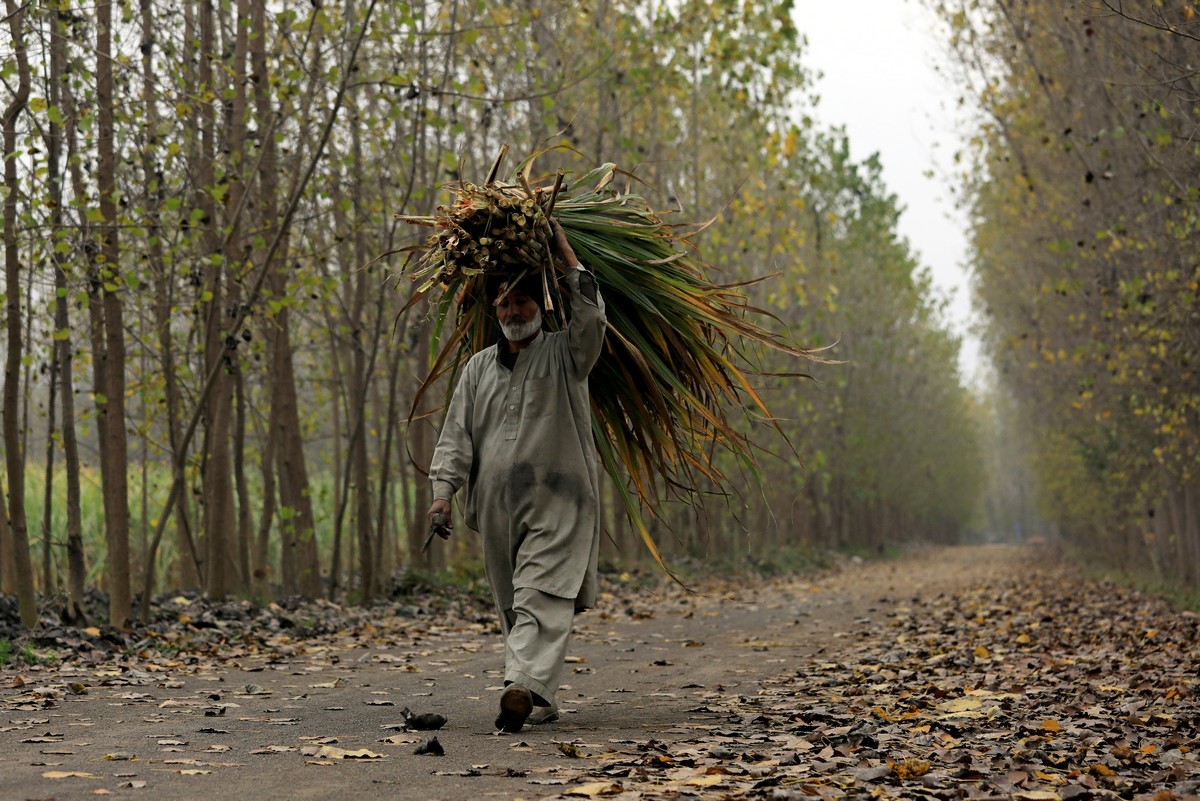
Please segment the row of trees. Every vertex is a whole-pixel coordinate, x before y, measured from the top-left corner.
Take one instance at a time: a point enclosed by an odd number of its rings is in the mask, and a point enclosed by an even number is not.
[[[1197,310],[1200,179],[1196,111],[1200,88],[1195,65],[1200,27],[1193,4],[1105,0],[1050,5],[1022,0],[935,3],[946,23],[953,64],[980,121],[963,193],[973,214],[974,270],[1001,393],[1004,422],[1035,476],[1037,514],[1054,524],[1070,542],[1118,567],[1145,570],[1192,588],[1200,577],[1200,380],[1200,314]]]
[[[904,538],[952,538],[971,523],[980,484],[974,409],[956,374],[957,342],[946,333],[926,275],[895,228],[900,206],[880,180],[878,163],[850,160],[844,138],[814,122],[790,3],[751,5],[715,0],[667,4],[612,0],[574,7],[534,0],[514,4],[345,2],[299,6],[235,0],[144,0],[95,6],[6,0],[9,42],[0,46],[8,102],[4,108],[6,362],[3,403],[6,508],[0,518],[0,582],[19,594],[24,622],[36,622],[35,590],[64,588],[77,614],[90,576],[108,592],[111,623],[130,621],[136,596],[168,586],[225,594],[342,595],[370,602],[398,569],[432,565],[419,549],[429,491],[423,478],[438,417],[433,407],[404,422],[429,359],[428,326],[420,311],[398,317],[410,291],[394,252],[424,234],[395,225],[394,213],[429,214],[447,181],[481,178],[503,143],[519,153],[564,144],[537,163],[577,170],[587,161],[614,161],[642,179],[635,187],[682,223],[719,218],[695,240],[730,281],[777,273],[748,291],[803,345],[839,343],[815,383],[777,376],[809,368],[762,355],[762,390],[791,444],[762,420],[746,419],[746,432],[765,449],[755,482],[747,465],[728,465],[735,503],[653,509],[668,553],[763,555],[787,545],[875,546]],[[612,503],[607,558],[633,560],[641,553]],[[102,486],[103,514],[89,515],[86,490],[94,479]],[[25,487],[33,474],[45,490],[31,517]],[[475,544],[463,535],[448,558],[467,561]]]

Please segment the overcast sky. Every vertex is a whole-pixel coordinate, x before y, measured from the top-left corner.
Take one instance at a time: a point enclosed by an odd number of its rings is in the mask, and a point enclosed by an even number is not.
[[[828,0],[795,0],[794,20],[809,42],[804,61],[811,71],[822,73],[815,85],[821,100],[814,116],[823,126],[844,126],[856,161],[879,152],[886,184],[904,208],[899,227],[921,263],[930,269],[936,288],[953,299],[948,312],[953,330],[964,338],[961,362],[966,381],[976,380],[979,346],[966,330],[971,316],[967,278],[963,268],[966,244],[963,217],[955,209],[947,178],[957,145],[955,122],[958,91],[934,66],[942,51],[942,44],[934,39],[932,14],[912,0],[857,0],[853,4]]]

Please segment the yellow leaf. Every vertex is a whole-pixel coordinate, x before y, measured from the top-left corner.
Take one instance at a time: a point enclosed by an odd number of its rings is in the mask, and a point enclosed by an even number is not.
[[[709,787],[717,785],[722,783],[723,779],[720,775],[711,775],[707,776],[696,777],[687,781],[686,784],[693,786]]]
[[[620,793],[624,790],[620,785],[605,781],[600,781],[584,784],[566,791],[564,795],[572,795],[589,797],[593,797],[599,795]]]
[[[974,654],[975,658],[980,659],[989,659],[990,655],[989,651],[982,644],[974,649]]]
[[[200,769],[181,769],[177,772],[181,775],[189,776],[208,775],[212,773],[212,770]]]
[[[1063,727],[1056,721],[1051,719],[1047,719],[1042,722],[1041,727],[1042,730],[1052,732],[1059,732],[1063,731]]]
[[[47,771],[42,774],[43,778],[51,779],[70,778],[102,778],[94,774],[80,771]]]
[[[90,636],[95,637],[101,636],[101,630],[97,627],[92,626],[90,627],[86,627],[83,631]]]
[[[891,766],[893,774],[901,779],[905,779],[916,778],[925,775],[931,769],[931,765],[928,761],[915,758],[911,758],[898,762],[894,762]]]
[[[1026,633],[1022,633],[1017,637],[1015,641],[1019,644],[1023,645],[1028,644],[1032,642],[1032,638]]]
[[[951,713],[958,713],[970,711],[978,709],[983,704],[983,700],[976,697],[965,696],[938,704],[937,707],[942,710]]]
[[[364,749],[352,750],[342,749],[327,745],[323,745],[315,752],[314,756],[318,758],[331,759],[382,759],[384,755]]]

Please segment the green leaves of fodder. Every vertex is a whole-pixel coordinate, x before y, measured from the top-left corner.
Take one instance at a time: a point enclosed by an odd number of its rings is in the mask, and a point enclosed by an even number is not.
[[[731,489],[717,462],[717,452],[732,452],[736,463],[754,470],[754,447],[737,426],[735,415],[750,415],[774,424],[771,414],[753,386],[748,350],[772,348],[806,360],[820,357],[784,340],[762,324],[770,315],[749,305],[741,290],[747,283],[718,284],[695,246],[680,229],[666,224],[642,196],[619,188],[618,178],[631,178],[611,162],[565,183],[529,183],[533,157],[525,161],[509,183],[463,184],[455,190],[457,198],[432,217],[403,219],[437,228],[409,273],[420,284],[414,302],[437,289],[438,352],[425,386],[444,374],[454,375],[468,357],[496,339],[494,316],[484,295],[484,277],[490,274],[508,274],[523,263],[526,272],[543,271],[555,328],[570,324],[565,305],[553,302],[566,292],[561,265],[549,265],[545,235],[535,241],[522,232],[518,249],[530,257],[512,262],[509,247],[498,256],[493,249],[516,226],[511,219],[525,220],[528,227],[549,229],[546,217],[558,219],[581,262],[596,275],[604,298],[608,325],[604,351],[591,376],[594,435],[604,469],[614,478],[630,516],[652,554],[662,563],[639,509],[655,507],[661,488],[691,501],[699,501],[702,482],[724,491]],[[447,337],[440,328],[452,298],[457,305],[456,327]]]

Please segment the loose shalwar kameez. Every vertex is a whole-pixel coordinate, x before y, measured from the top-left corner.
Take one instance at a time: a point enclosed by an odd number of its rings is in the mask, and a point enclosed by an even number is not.
[[[564,332],[543,332],[518,353],[511,369],[502,362],[500,349],[509,347],[506,341],[478,352],[466,364],[453,395],[429,471],[435,499],[450,500],[459,488],[466,486],[465,523],[482,535],[485,567],[506,640],[506,683],[518,683],[534,693],[535,703],[552,704],[559,682],[574,612],[594,606],[599,543],[598,462],[592,433],[588,375],[601,353],[606,325],[603,300],[589,271],[568,268],[566,278],[572,297],[570,322]]]

